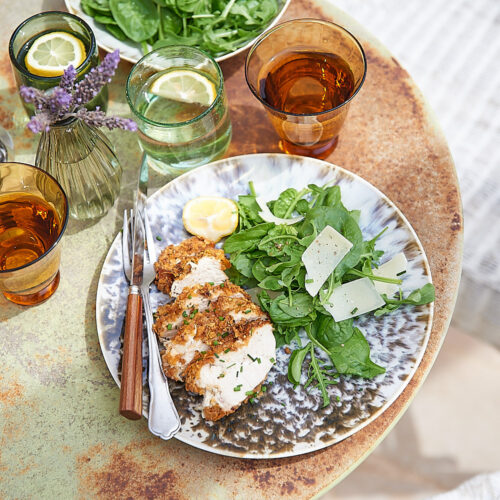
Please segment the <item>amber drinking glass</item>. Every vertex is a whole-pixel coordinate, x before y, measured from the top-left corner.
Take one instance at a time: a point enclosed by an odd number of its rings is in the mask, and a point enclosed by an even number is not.
[[[20,163],[0,163],[0,292],[10,301],[23,305],[35,305],[49,298],[55,291],[59,285],[60,242],[68,221],[68,206],[66,196],[58,182],[51,176],[37,167]]]
[[[366,76],[366,59],[362,47],[353,35],[340,26],[327,21],[312,19],[299,19],[283,23],[264,33],[255,43],[248,53],[245,66],[246,81],[251,91],[264,106],[272,123],[280,138],[280,148],[286,153],[325,158],[333,151],[337,144],[339,133],[346,118],[350,103],[360,90]]]

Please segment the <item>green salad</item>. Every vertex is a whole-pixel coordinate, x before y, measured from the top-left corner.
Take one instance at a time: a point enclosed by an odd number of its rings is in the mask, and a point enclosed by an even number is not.
[[[402,282],[400,277],[375,275],[384,252],[376,248],[377,240],[385,230],[370,240],[365,240],[358,223],[360,211],[346,209],[341,200],[340,186],[318,186],[312,184],[300,191],[292,188],[283,191],[277,199],[263,206],[250,182],[250,194],[238,196],[239,222],[238,229],[224,242],[224,251],[229,254],[232,267],[227,271],[231,281],[246,288],[259,287],[258,300],[273,322],[278,347],[288,345],[293,349],[288,366],[288,379],[295,385],[300,384],[302,372],[307,366],[307,380],[305,387],[317,387],[321,392],[324,406],[331,404],[326,386],[337,383],[339,375],[350,375],[371,378],[383,373],[385,369],[370,359],[370,347],[362,331],[354,325],[357,307],[350,311],[352,317],[336,322],[330,311],[330,299],[341,286],[368,277],[370,286],[376,282],[398,285]],[[349,249],[316,293],[312,295],[306,289],[313,280],[308,277],[303,258],[305,252],[327,226],[349,241]],[[407,304],[416,306],[431,303],[434,299],[434,286],[429,283],[404,297],[399,286],[393,295],[379,294],[382,305],[369,313],[376,317],[390,313]],[[275,218],[288,219],[287,223],[271,222],[264,220],[268,208]],[[301,329],[305,329],[307,340],[298,336]]]
[[[84,12],[106,28],[117,40],[139,42],[145,55],[151,50],[170,45],[185,45],[198,47],[215,57],[230,53],[242,46],[247,42],[261,34],[278,13],[281,5],[279,0],[81,0],[81,7]]]

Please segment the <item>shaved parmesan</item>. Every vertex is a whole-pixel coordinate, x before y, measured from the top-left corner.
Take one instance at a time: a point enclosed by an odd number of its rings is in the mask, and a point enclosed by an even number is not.
[[[333,317],[337,322],[364,314],[385,305],[384,299],[379,295],[372,282],[369,278],[364,278],[346,283],[334,289],[327,304],[323,304],[325,308]]]
[[[330,226],[326,226],[305,250],[302,256],[302,261],[304,264],[307,272],[305,280],[305,287],[307,291],[311,296],[315,296],[336,267],[353,246],[353,244],[336,230]]]
[[[393,257],[393,258],[381,265],[377,269],[373,269],[373,275],[383,277],[394,279],[398,279],[400,278],[399,274],[404,273],[407,269],[407,260],[404,253],[399,253]],[[395,284],[374,281],[374,285],[377,291],[381,294],[386,294],[389,298],[399,291],[399,285]]]
[[[277,217],[272,213],[264,200],[260,197],[256,197],[256,202],[262,210],[259,213],[259,215],[264,221],[273,223],[277,225],[283,224],[287,225],[291,225],[301,221],[304,219],[304,216],[300,216],[294,217],[287,219]]]

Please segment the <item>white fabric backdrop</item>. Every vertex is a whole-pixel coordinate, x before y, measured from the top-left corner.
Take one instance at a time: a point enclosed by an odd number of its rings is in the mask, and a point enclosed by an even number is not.
[[[491,341],[500,347],[500,324],[497,310],[500,305],[500,32],[500,0],[406,0],[331,0],[335,5],[348,13],[375,35],[398,59],[418,85],[435,112],[447,138],[458,172],[464,210],[465,228],[463,278],[454,319],[455,326]]]

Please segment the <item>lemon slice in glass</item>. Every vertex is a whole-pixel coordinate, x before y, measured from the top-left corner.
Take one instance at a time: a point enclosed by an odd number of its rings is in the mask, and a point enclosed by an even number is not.
[[[53,77],[62,75],[65,69],[71,64],[76,69],[83,63],[86,57],[86,50],[81,40],[74,36],[66,32],[61,32],[55,31],[41,36],[35,40],[33,44],[29,49],[25,57],[25,64],[28,71],[37,76]]]
[[[233,233],[238,224],[238,207],[234,201],[223,197],[198,197],[187,202],[184,207],[182,217],[185,228],[188,232],[196,236],[202,237],[215,242],[219,241],[222,237]]]
[[[187,103],[197,103],[209,107],[215,99],[217,94],[215,84],[205,76],[195,71],[189,70],[173,70],[159,76],[152,84],[150,88],[150,92],[164,98]]]

